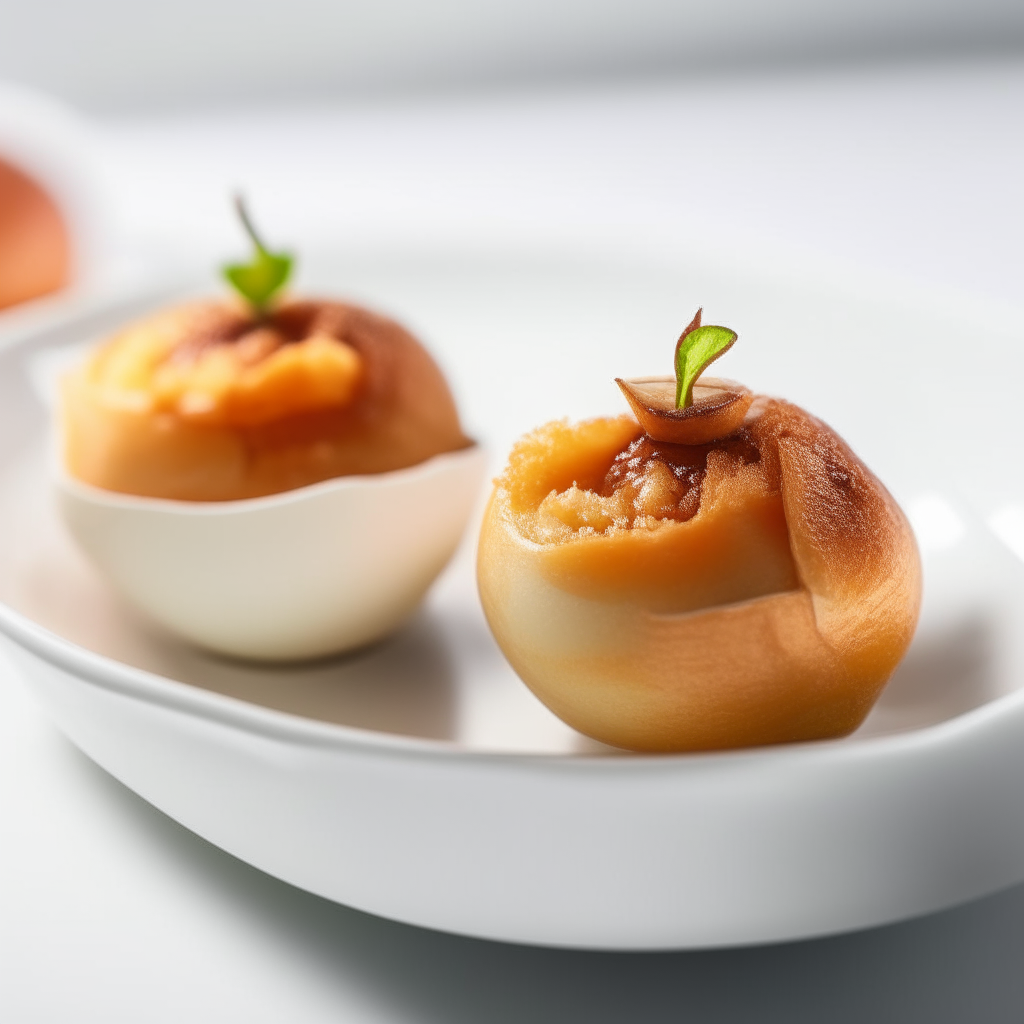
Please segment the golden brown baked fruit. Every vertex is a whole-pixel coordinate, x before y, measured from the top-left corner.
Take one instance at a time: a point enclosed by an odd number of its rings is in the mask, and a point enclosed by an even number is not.
[[[737,429],[706,444],[679,444],[653,439],[630,417],[547,424],[518,442],[492,496],[482,528],[478,565],[479,591],[491,629],[515,670],[545,704],[576,729],[606,743],[635,750],[678,751],[736,747],[841,736],[859,726],[905,652],[915,629],[920,599],[920,565],[913,534],[899,507],[877,479],[829,427],[793,404],[760,396],[752,399]],[[693,391],[697,407],[702,385],[730,390],[731,383],[702,380]],[[711,400],[708,415],[719,415],[722,402]]]
[[[56,291],[68,282],[70,268],[70,244],[65,224],[55,204],[39,185],[11,164],[0,159],[0,309]]]
[[[166,310],[125,329],[101,347],[62,384],[62,424],[66,467],[72,476],[98,487],[132,494],[196,501],[232,500],[276,493],[342,475],[380,473],[412,466],[435,455],[467,446],[450,391],[440,370],[420,343],[399,325],[359,307],[326,301],[293,301],[261,316],[239,304],[212,301]]]

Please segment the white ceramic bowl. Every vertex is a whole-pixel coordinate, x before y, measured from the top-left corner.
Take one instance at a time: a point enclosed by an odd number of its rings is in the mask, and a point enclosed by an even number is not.
[[[56,491],[63,519],[82,548],[123,596],[167,629],[203,647],[232,656],[265,660],[304,659],[353,649],[388,635],[410,615],[457,547],[480,487],[485,461],[481,448],[477,446],[437,456],[412,468],[381,474],[340,478],[262,498],[222,502],[189,502],[139,497],[98,489],[57,472]]]
[[[794,397],[836,427],[904,502],[921,542],[926,576],[921,625],[911,650],[865,725],[847,740],[705,755],[635,756],[600,748],[555,719],[516,678],[487,631],[475,592],[470,545],[443,575],[408,630],[353,657],[291,665],[256,665],[219,658],[140,626],[71,542],[54,510],[44,448],[49,414],[43,369],[66,349],[145,312],[142,300],[115,305],[0,344],[0,642],[60,728],[98,764],[189,829],[260,869],[332,900],[415,924],[496,939],[593,948],[679,948],[776,941],[860,928],[949,906],[1024,880],[1024,565],[983,524],[987,518],[1024,554],[1024,485],[1012,460],[1024,324],[986,320],[978,307],[953,316],[940,305],[853,295],[839,287],[718,270],[702,256],[689,264],[612,263],[613,277],[588,258],[560,265],[537,253],[498,259],[435,253],[324,265],[318,286],[345,279],[370,301],[386,301],[450,347],[442,353],[470,421],[500,453],[523,428],[562,412],[576,417],[607,412],[616,392],[603,366],[618,366],[626,337],[637,375],[655,362],[680,306],[724,308],[754,344],[735,354],[737,378]],[[975,388],[949,372],[967,336],[979,364],[1000,368]],[[869,361],[847,358],[869,336],[886,355],[887,376]],[[968,491],[984,516],[941,494],[954,480]],[[986,423],[986,440],[960,426]]]

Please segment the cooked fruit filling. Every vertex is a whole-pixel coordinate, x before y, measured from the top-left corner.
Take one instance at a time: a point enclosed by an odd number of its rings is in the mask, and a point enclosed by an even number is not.
[[[691,446],[652,441],[633,420],[623,417],[576,424],[551,423],[522,439],[514,449],[500,487],[508,496],[508,510],[520,535],[541,547],[545,576],[560,589],[596,600],[624,600],[660,613],[676,613],[742,601],[799,587],[777,475],[761,458],[755,430],[744,429],[714,444]]]
[[[552,491],[542,502],[538,510],[540,517],[553,517],[570,529],[581,532],[602,533],[619,529],[656,529],[665,521],[685,522],[697,514],[700,506],[701,486],[705,475],[708,452],[706,448],[660,443],[642,435],[615,457],[598,490],[583,489],[576,484],[561,492]]]
[[[354,398],[364,363],[356,351],[309,316],[306,323],[291,322],[296,318],[274,317],[260,324],[229,309],[193,309],[191,324],[186,317],[155,319],[137,332],[132,346],[113,346],[100,353],[89,368],[94,383],[113,404],[148,411],[173,413],[186,422],[241,427],[256,426],[300,413],[342,406]]]
[[[676,376],[617,381],[636,416],[547,424],[518,441],[496,486],[481,531],[477,575],[483,607],[499,644],[514,669],[548,707],[582,733],[627,749],[671,751],[716,749],[845,735],[862,721],[912,639],[920,599],[920,566],[910,526],[891,496],[835,432],[798,406],[701,373],[736,340],[735,331],[701,324],[699,313],[676,344]]]
[[[709,454],[717,452],[738,467],[760,461],[760,454],[749,429],[741,429],[731,437],[711,445],[683,445],[657,441],[644,434],[634,438],[613,458],[600,483],[595,486],[581,485],[575,478],[569,487],[550,491],[536,509],[541,520],[553,519],[569,530],[582,534],[603,534],[614,530],[655,529],[669,521],[685,522],[693,518],[700,509],[702,486],[707,473]],[[549,527],[561,536],[545,539],[564,540],[569,536],[553,522]]]

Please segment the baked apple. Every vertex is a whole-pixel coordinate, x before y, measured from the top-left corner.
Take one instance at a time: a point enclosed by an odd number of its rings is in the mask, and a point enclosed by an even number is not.
[[[288,256],[267,252],[257,238],[254,261],[225,269],[246,302],[205,302],[165,311],[126,329],[102,346],[64,381],[61,413],[65,463],[54,484],[63,520],[81,547],[121,596],[167,630],[199,646],[230,656],[275,661],[322,657],[373,643],[396,629],[410,616],[456,549],[475,501],[485,462],[484,453],[464,437],[446,380],[422,346],[399,325],[363,309],[332,301],[273,301],[291,269]]]
[[[75,478],[101,488],[130,494],[195,501],[219,501],[263,496],[346,475],[383,473],[416,465],[433,456],[468,447],[447,382],[421,343],[399,325],[365,309],[335,301],[307,300],[272,303],[273,295],[288,276],[289,257],[269,254],[253,233],[258,255],[252,264],[226,268],[228,276],[248,300],[201,302],[160,312],[119,332],[62,382],[62,427],[66,470]]]
[[[721,749],[843,736],[860,725],[911,642],[920,604],[921,570],[913,532],[895,500],[841,438],[821,421],[787,401],[754,394],[737,383],[698,375],[736,339],[733,331],[700,324],[700,312],[677,343],[676,376],[618,382],[636,415],[543,426],[516,443],[486,511],[479,545],[478,580],[483,607],[498,643],[517,673],[545,704],[571,726],[605,743],[633,750],[674,751]]]

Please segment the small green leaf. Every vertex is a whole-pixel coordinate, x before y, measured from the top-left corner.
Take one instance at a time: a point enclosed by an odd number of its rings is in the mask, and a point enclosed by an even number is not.
[[[680,340],[675,353],[676,391],[676,409],[689,408],[693,403],[692,391],[695,381],[709,365],[731,347],[737,338],[737,333],[725,327],[709,325],[692,327]]]
[[[290,274],[293,261],[291,257],[283,254],[271,254],[259,249],[250,264],[230,264],[223,268],[224,275],[240,294],[245,298],[258,310],[264,310],[272,297],[286,282]]]
[[[272,253],[267,250],[253,228],[241,196],[235,198],[236,209],[246,231],[253,243],[255,251],[252,261],[248,263],[229,264],[223,267],[223,273],[228,282],[260,313],[264,312],[274,296],[288,281],[294,262],[293,257],[285,253]]]

